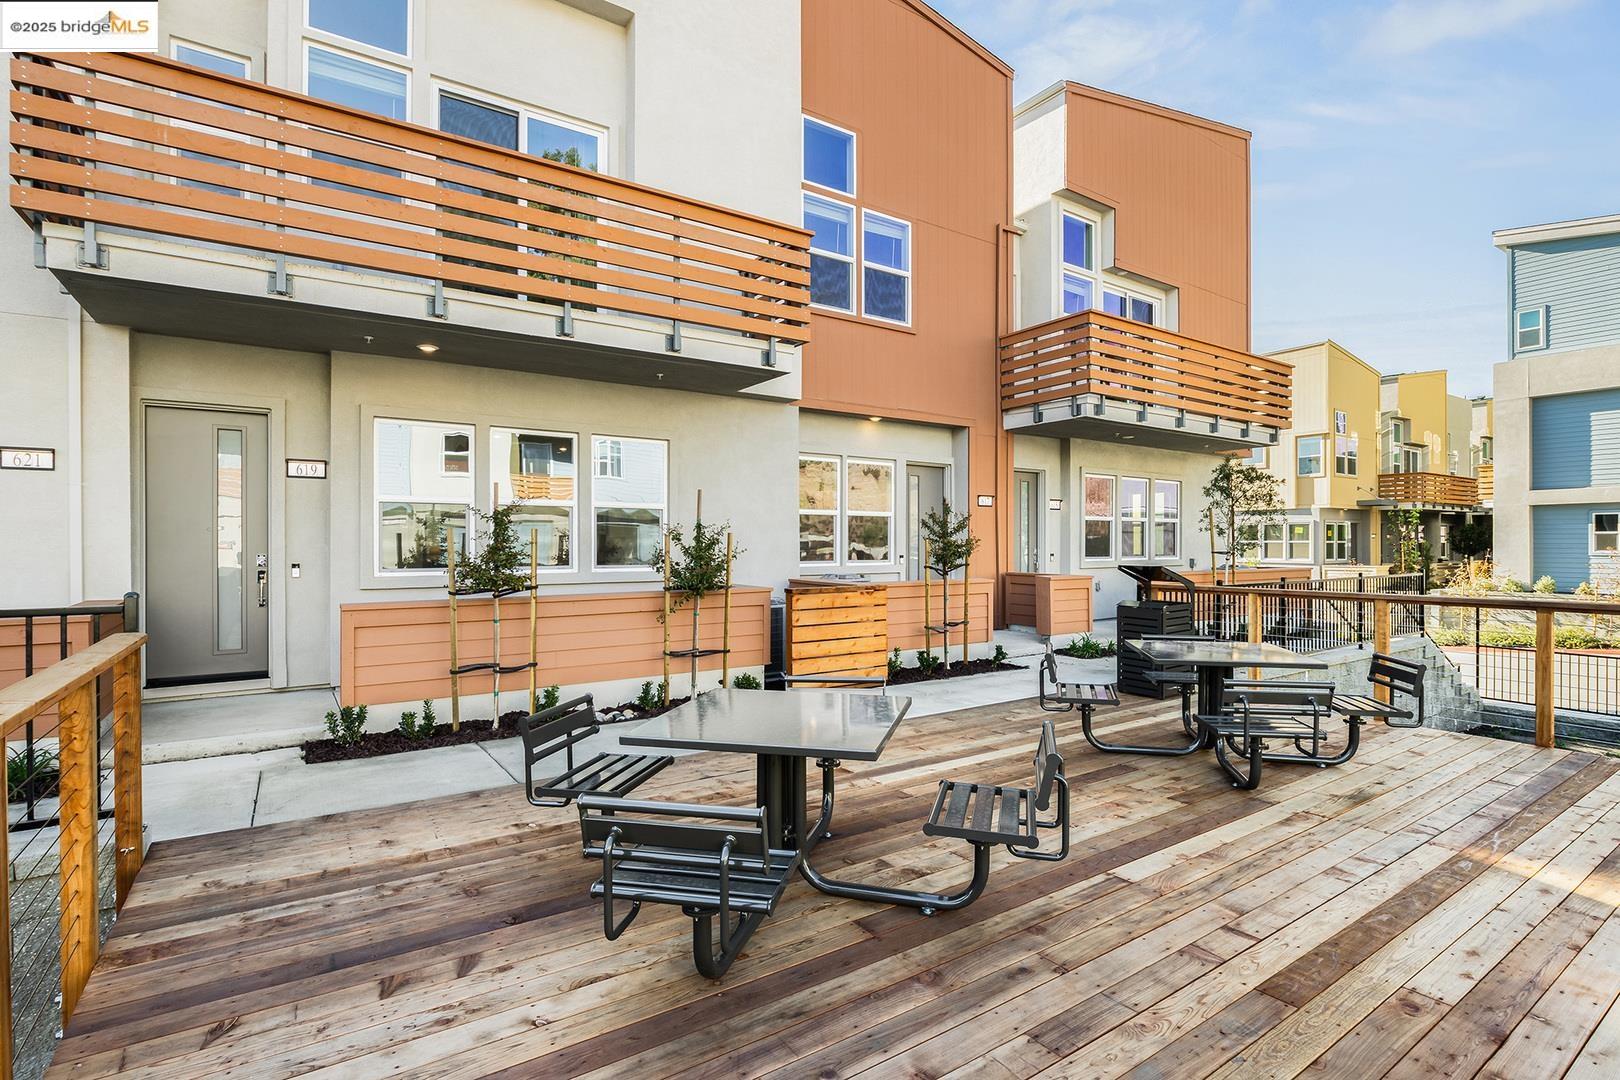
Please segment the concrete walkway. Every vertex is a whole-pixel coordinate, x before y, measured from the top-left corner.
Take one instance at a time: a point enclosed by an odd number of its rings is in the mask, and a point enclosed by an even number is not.
[[[144,756],[143,797],[149,840],[160,840],[410,802],[442,795],[514,785],[513,799],[521,798],[522,744],[515,738],[404,753],[366,760],[305,765],[296,744],[325,734],[321,718],[336,703],[331,690],[322,689],[153,703],[143,707]],[[1023,669],[896,688],[912,699],[911,716],[918,717],[1033,697],[1044,641],[1028,631],[1000,631],[995,639]],[[1115,678],[1113,658],[1085,661],[1059,657],[1061,674],[1066,680],[1110,682]],[[618,748],[617,732],[612,727],[576,746],[576,752],[587,754]],[[1099,640],[1112,639],[1108,631],[1093,632]]]

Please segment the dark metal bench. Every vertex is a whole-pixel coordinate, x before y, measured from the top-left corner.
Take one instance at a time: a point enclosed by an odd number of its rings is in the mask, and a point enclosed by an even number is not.
[[[526,795],[531,804],[544,807],[561,807],[587,793],[623,797],[673,761],[673,757],[600,752],[582,763],[575,763],[574,744],[600,731],[592,696],[588,694],[519,719],[518,728],[523,741]],[[535,765],[559,751],[565,753],[564,771],[547,779],[536,779]]]
[[[1373,653],[1368,682],[1375,687],[1383,687],[1391,692],[1391,702],[1385,702],[1369,695],[1345,695],[1334,698],[1333,711],[1345,716],[1351,723],[1361,723],[1368,719],[1383,719],[1389,727],[1422,727],[1424,720],[1424,684],[1426,665],[1380,653]],[[1396,692],[1413,699],[1414,708],[1402,708],[1394,703],[1393,696]]]
[[[801,857],[796,852],[770,849],[766,842],[766,809],[682,804],[582,795],[577,800],[585,856],[602,861],[603,875],[591,888],[589,895],[602,901],[604,935],[616,940],[633,921],[644,902],[678,905],[693,921],[693,960],[698,972],[711,980],[722,977],[756,928],[772,913]],[[631,909],[619,920],[614,917],[614,901],[629,901]],[[714,920],[719,919],[719,941],[715,941]]]
[[[1119,700],[1114,684],[1068,683],[1059,680],[1055,652],[1049,640],[1038,673],[1038,698],[1040,707],[1047,712],[1067,712],[1079,707],[1084,717],[1089,717],[1091,709],[1099,705],[1118,706]]]
[[[1326,754],[1323,722],[1333,715],[1333,684],[1286,681],[1230,680],[1226,683],[1221,713],[1196,717],[1201,728],[1210,735],[1220,766],[1231,776],[1235,787],[1251,791],[1260,784],[1263,762],[1305,763],[1324,767],[1349,761],[1359,745],[1359,724],[1347,723],[1346,746],[1336,754]],[[1265,748],[1267,739],[1292,740],[1298,753],[1270,752]],[[1237,762],[1246,762],[1246,768],[1239,768]]]
[[[1150,681],[1178,687],[1182,697],[1182,726],[1190,742],[1184,746],[1147,746],[1106,742],[1097,735],[1093,726],[1092,706],[1099,704],[1119,705],[1119,700],[1113,685],[1095,689],[1105,689],[1112,700],[1095,700],[1088,706],[1080,702],[1082,715],[1082,731],[1088,742],[1099,751],[1114,753],[1133,753],[1154,756],[1185,756],[1207,745],[1192,716],[1191,696],[1198,682],[1196,671],[1184,665],[1162,665],[1125,640],[1121,640],[1118,647],[1140,656],[1149,667],[1144,675]],[[1144,636],[1141,640],[1213,640],[1189,635]]]
[[[1045,720],[1034,760],[1035,787],[1021,788],[954,780],[941,781],[935,804],[923,829],[925,835],[963,839],[975,846],[974,880],[955,907],[965,906],[981,893],[988,879],[990,847],[1001,845],[1016,857],[1054,862],[1066,858],[1069,850],[1069,796],[1063,759],[1058,749],[1053,722]],[[1040,829],[1060,829],[1061,843],[1055,852],[1038,852]],[[1055,819],[1042,821],[1037,814],[1049,812],[1055,793],[1057,804]]]

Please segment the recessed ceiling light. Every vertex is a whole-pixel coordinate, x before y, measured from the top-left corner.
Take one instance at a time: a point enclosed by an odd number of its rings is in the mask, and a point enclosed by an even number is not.
[[[417,347],[420,352],[430,355],[439,351],[439,345],[428,343],[420,343]]]
[[[883,417],[874,415],[869,417],[870,422],[882,422]]]

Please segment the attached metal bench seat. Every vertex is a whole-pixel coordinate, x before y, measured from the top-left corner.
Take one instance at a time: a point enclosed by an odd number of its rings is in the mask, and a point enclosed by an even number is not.
[[[1423,727],[1426,665],[1381,653],[1373,653],[1368,681],[1375,687],[1383,687],[1389,691],[1391,700],[1387,702],[1366,695],[1348,695],[1335,698],[1333,710],[1354,723],[1361,723],[1368,719],[1382,719],[1389,727]],[[1396,693],[1412,699],[1412,708],[1404,708],[1394,703]]]
[[[1349,761],[1359,746],[1360,724],[1348,722],[1344,749],[1335,754],[1327,754],[1323,722],[1333,714],[1334,687],[1330,683],[1230,680],[1225,683],[1221,713],[1196,717],[1200,729],[1212,741],[1218,762],[1239,789],[1252,790],[1260,784],[1263,762],[1303,763],[1324,767]],[[1286,739],[1293,742],[1298,753],[1269,752],[1266,748],[1267,739]]]
[[[674,757],[600,752],[581,763],[575,763],[573,745],[601,731],[591,694],[585,695],[519,719],[518,726],[524,745],[525,780],[526,796],[531,804],[544,807],[561,807],[587,793],[623,797],[671,763]],[[536,764],[560,751],[565,754],[564,771],[551,777],[536,778]]]
[[[965,900],[954,906],[963,906],[979,895],[988,879],[988,857],[990,846],[1001,845],[1016,857],[1054,862],[1067,857],[1069,849],[1069,796],[1063,759],[1058,749],[1053,722],[1045,720],[1034,760],[1035,785],[1030,789],[952,780],[941,781],[936,800],[923,830],[926,835],[964,839],[975,847],[975,875]],[[1037,851],[1039,829],[1060,829],[1060,846],[1054,853]],[[1056,817],[1048,821],[1039,820],[1038,814],[1050,811],[1054,793],[1057,801]]]
[[[590,888],[591,897],[602,901],[603,931],[608,940],[616,940],[638,915],[643,902],[677,905],[693,920],[693,955],[695,968],[707,978],[720,979],[759,924],[774,910],[802,856],[798,853],[766,846],[766,808],[693,805],[586,795],[577,798],[584,856],[602,861],[604,873]],[[631,909],[620,919],[613,918],[615,901],[628,901]],[[719,919],[719,942],[715,941],[714,920]]]
[[[1040,707],[1047,712],[1067,712],[1079,707],[1084,713],[1100,705],[1117,706],[1120,702],[1114,685],[1060,681],[1057,670],[1056,655],[1049,640],[1038,672],[1039,686],[1038,694]]]

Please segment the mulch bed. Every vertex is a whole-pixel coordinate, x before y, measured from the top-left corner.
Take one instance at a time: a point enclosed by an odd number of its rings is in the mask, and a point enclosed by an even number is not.
[[[1005,662],[998,663],[986,657],[965,662],[959,661],[935,669],[926,674],[919,667],[903,668],[889,676],[888,682],[890,686],[933,681],[1003,671],[1024,670],[1026,666]]]

